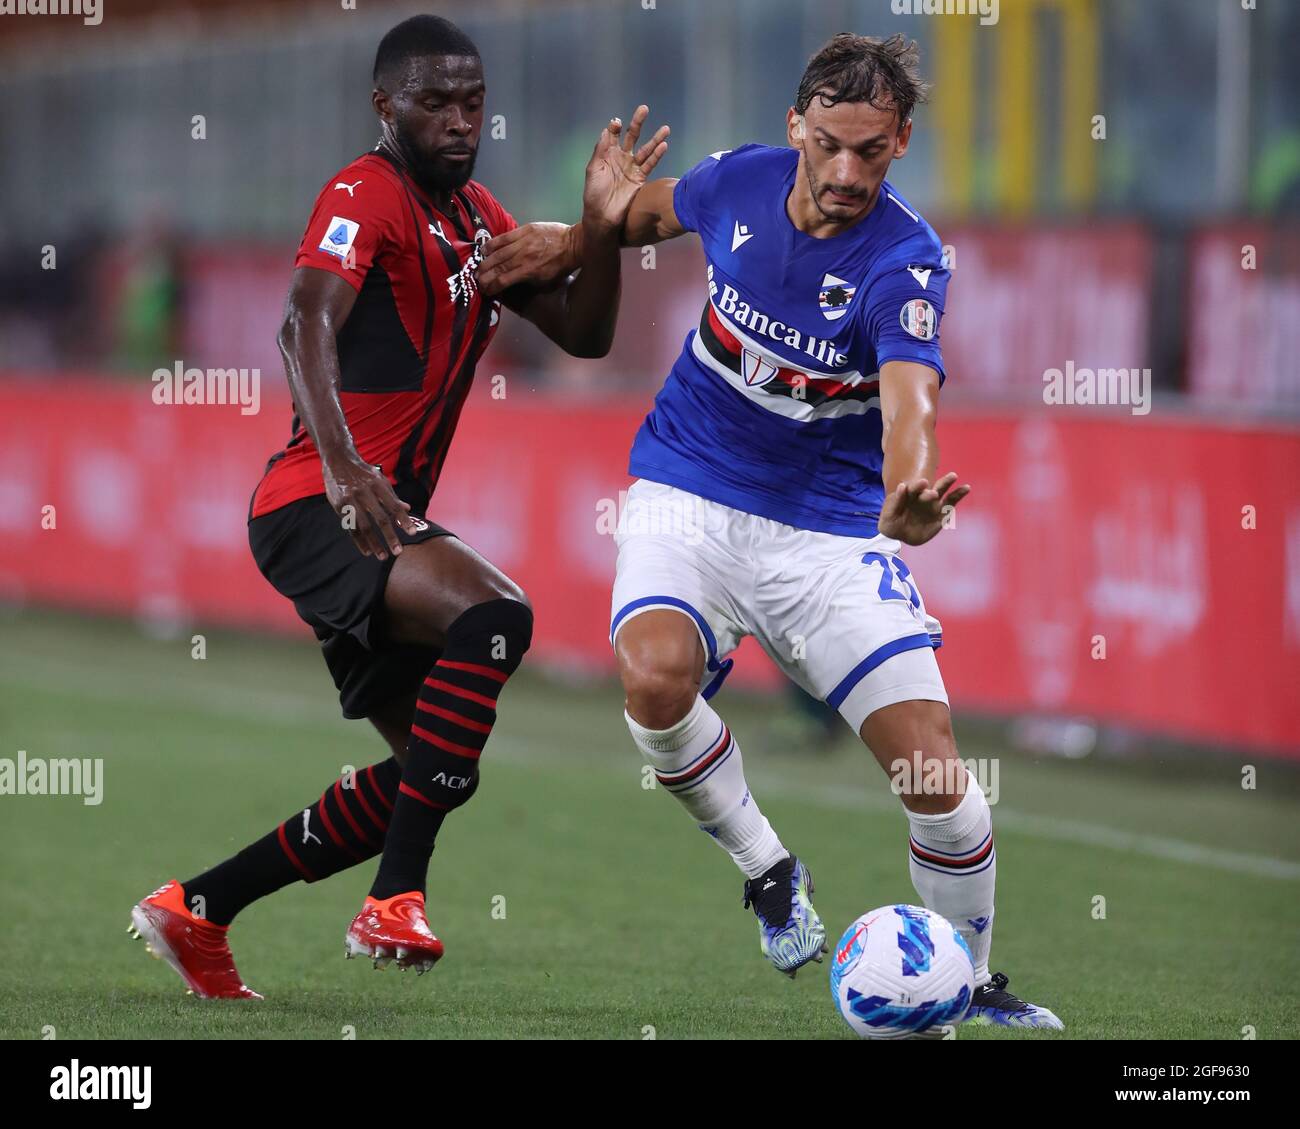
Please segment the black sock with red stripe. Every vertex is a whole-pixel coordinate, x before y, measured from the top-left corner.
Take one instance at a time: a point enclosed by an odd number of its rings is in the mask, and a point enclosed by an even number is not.
[[[380,854],[401,779],[401,767],[394,757],[338,779],[315,803],[289,817],[272,832],[241,850],[238,854],[182,884],[188,908],[217,925],[227,925],[245,906],[297,880],[318,881]]]
[[[448,630],[444,651],[420,690],[405,765],[377,876],[370,895],[381,900],[416,889],[423,892],[435,839],[447,812],[466,803],[478,785],[478,760],[496,719],[496,701],[502,686],[519,665],[530,644],[533,620],[530,608],[516,600],[498,599],[474,606],[457,618]]]

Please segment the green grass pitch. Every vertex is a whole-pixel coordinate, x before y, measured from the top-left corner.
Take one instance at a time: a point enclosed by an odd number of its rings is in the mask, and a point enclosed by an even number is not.
[[[428,913],[448,955],[424,978],[343,960],[343,932],[372,879],[373,862],[314,886],[299,884],[246,910],[230,935],[245,980],[268,997],[262,1004],[195,1002],[167,967],[125,934],[130,905],[168,878],[184,878],[233,852],[315,798],[343,767],[380,760],[385,750],[367,725],[342,721],[324,666],[310,644],[209,633],[205,661],[191,659],[189,637],[149,638],[125,623],[11,611],[0,622],[0,757],[103,757],[104,802],[92,808],[76,797],[0,796],[0,1037],[37,1039],[51,1025],[59,1037],[197,1038],[590,1037],[622,1039],[708,1037],[853,1037],[831,1006],[824,965],[787,981],[761,960],[753,913],[742,908],[740,874],[662,790],[645,790],[614,686],[573,686],[524,672],[507,688],[475,801],[449,819],[431,867]],[[1056,1010],[1072,1038],[1223,1038],[1300,1036],[1300,823],[1294,774],[1260,759],[1257,789],[1243,790],[1237,762],[1133,764],[1039,759],[1002,752],[989,726],[958,726],[964,756],[1002,756],[996,820],[999,863],[994,961],[1021,994]],[[784,841],[808,862],[817,880],[817,904],[834,939],[857,914],[882,903],[917,900],[907,875],[905,819],[883,776],[851,740],[828,750],[778,748],[779,702],[727,691],[715,701],[741,743],[751,784]],[[1059,1036],[963,1026],[958,1040]],[[1105,898],[1105,919],[1094,917],[1094,898]]]

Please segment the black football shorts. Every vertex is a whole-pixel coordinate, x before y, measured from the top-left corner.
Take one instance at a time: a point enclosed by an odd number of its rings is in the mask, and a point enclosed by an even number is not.
[[[249,521],[249,543],[258,568],[275,589],[292,601],[300,617],[314,629],[340,697],[344,718],[362,719],[389,702],[409,696],[419,687],[441,653],[435,648],[392,643],[384,637],[383,596],[394,557],[382,561],[362,554],[323,494],[292,502]],[[402,544],[416,544],[439,536],[454,536],[449,530],[423,519],[425,528],[412,533],[398,531]]]

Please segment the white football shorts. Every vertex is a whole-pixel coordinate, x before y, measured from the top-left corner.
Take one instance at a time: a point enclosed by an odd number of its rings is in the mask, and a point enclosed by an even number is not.
[[[612,644],[622,626],[641,612],[672,608],[693,619],[707,657],[700,692],[708,699],[718,690],[733,664],[728,656],[746,635],[753,635],[780,669],[806,691],[837,709],[856,733],[873,711],[902,700],[948,701],[934,652],[941,642],[941,624],[927,613],[916,583],[898,554],[901,542],[882,536],[858,538],[805,530],[727,507],[674,487],[641,478],[629,489],[616,536],[618,551],[610,634]]]

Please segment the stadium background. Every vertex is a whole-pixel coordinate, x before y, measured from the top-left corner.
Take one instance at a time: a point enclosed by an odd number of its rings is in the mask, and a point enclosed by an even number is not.
[[[1036,964],[1118,978],[1107,1016],[1119,1009],[1133,1034],[1165,1005],[1135,989],[1176,992],[1195,978],[1255,1002],[1226,1031],[1278,1005],[1275,1033],[1294,1033],[1300,759],[1300,6],[1260,0],[1002,0],[992,27],[975,16],[896,14],[889,0],[440,3],[479,42],[489,82],[477,175],[519,219],[574,220],[584,165],[601,122],[642,102],[673,126],[663,175],[751,139],[780,144],[785,110],[807,56],[843,28],[921,42],[932,102],[919,110],[914,148],[891,176],[954,252],[954,277],[942,337],[950,375],[940,425],[943,466],[955,468],[976,491],[933,544],[905,555],[946,631],[940,656],[967,755],[999,757],[1006,799],[995,809],[1007,858],[999,920],[1019,921],[1022,950]],[[328,772],[378,756],[378,745],[335,717],[335,702],[305,630],[247,555],[246,499],[288,429],[290,407],[274,342],[292,257],[310,202],[335,169],[374,143],[369,63],[382,33],[427,6],[362,0],[106,1],[100,26],[73,17],[0,17],[0,755],[104,757],[108,800],[84,809],[64,799],[0,797],[6,911],[39,890],[67,891],[88,906],[83,930],[105,920],[169,875],[211,862],[282,816]],[[501,763],[467,819],[502,843],[478,850],[455,890],[478,898],[502,869],[545,886],[566,858],[602,893],[607,941],[657,967],[623,926],[643,907],[625,875],[667,841],[700,876],[701,911],[712,921],[732,879],[664,798],[645,797],[624,735],[606,635],[613,558],[609,516],[627,484],[629,440],[700,308],[703,265],[694,240],[626,253],[619,334],[613,353],[600,363],[569,360],[508,316],[481,368],[432,512],[527,588],[538,611],[538,641],[488,762]],[[721,707],[774,796],[778,812],[826,853],[844,852],[845,921],[870,903],[910,897],[900,851],[902,819],[862,754],[822,729],[755,647],[743,647]],[[92,1033],[121,1032],[57,945],[26,984],[5,980],[4,1033],[31,1032],[47,1013]],[[643,1009],[615,961],[594,956],[563,920],[546,919],[558,969],[571,957],[589,962],[587,987],[570,978],[575,1031],[636,1035]],[[1149,413],[1044,403],[1043,372],[1072,365],[1151,369],[1154,397]],[[261,409],[153,403],[150,375],[161,367],[261,369]],[[564,1009],[496,1023],[469,980],[442,977],[458,1033],[564,1033]],[[678,1029],[692,1033],[816,1033],[797,1006],[754,997],[735,1028],[682,1011]],[[1103,959],[1086,940],[1090,899],[1114,890],[1146,923],[1117,927]],[[1243,972],[1252,943],[1285,929],[1290,951],[1272,968]],[[116,983],[162,999],[161,977],[113,956]],[[198,1032],[181,1012],[131,1011],[145,1033]],[[427,1015],[381,993],[393,1029],[430,1034]],[[263,976],[315,985],[285,947]],[[1195,926],[1200,945],[1182,945],[1186,913],[1219,908],[1218,931]],[[320,900],[292,891],[281,912],[318,923]],[[619,841],[595,869],[577,851],[584,836]],[[330,1020],[300,1016],[264,1033],[327,1033]],[[1141,972],[1120,969],[1120,943],[1151,946]],[[484,966],[508,945],[488,924],[477,941]],[[738,912],[719,925],[732,945],[751,945]],[[1189,999],[1184,1030],[1220,1014]],[[8,917],[13,944],[41,913]],[[540,834],[548,845],[538,861],[517,858]],[[351,875],[327,896],[350,905]]]

